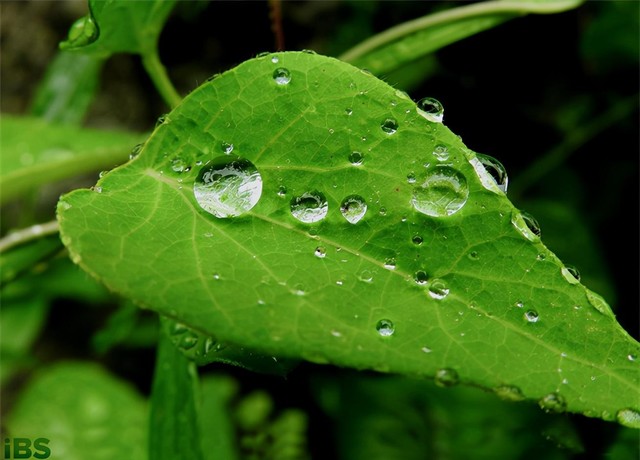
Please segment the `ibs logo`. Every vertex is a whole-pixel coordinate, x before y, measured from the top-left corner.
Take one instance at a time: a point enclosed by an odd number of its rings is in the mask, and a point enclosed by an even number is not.
[[[49,458],[51,454],[51,450],[48,446],[50,440],[46,438],[36,438],[32,443],[32,440],[28,438],[16,438],[11,439],[7,437],[4,441],[4,460],[15,459],[29,459],[33,458],[38,459],[45,459]]]

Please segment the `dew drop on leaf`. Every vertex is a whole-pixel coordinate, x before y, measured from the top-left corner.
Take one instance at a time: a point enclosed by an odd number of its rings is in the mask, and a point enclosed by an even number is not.
[[[428,282],[428,277],[426,272],[422,270],[419,270],[415,272],[414,276],[414,280],[416,284],[420,285],[424,285]]]
[[[395,331],[395,328],[393,322],[387,319],[382,319],[377,322],[376,326],[376,330],[377,330],[379,335],[383,337],[389,337],[393,335]]]
[[[278,187],[277,194],[279,197],[283,197],[286,196],[287,190],[287,189],[285,186],[281,185]]]
[[[432,153],[435,158],[439,161],[445,161],[449,159],[450,154],[448,148],[444,145],[440,144],[435,146],[433,151]]]
[[[601,313],[605,315],[613,317],[614,315],[611,308],[605,300],[598,294],[592,291],[587,290],[586,294],[588,300],[591,305]]]
[[[414,173],[409,173],[407,176],[407,182],[411,184],[412,184],[416,182],[416,177]]]
[[[396,268],[396,259],[392,257],[385,259],[385,260],[383,265],[385,269],[391,270],[395,270]]]
[[[565,265],[561,270],[561,272],[564,278],[571,284],[578,284],[580,281],[580,274],[578,270],[574,267],[569,265]]]
[[[414,188],[413,196],[411,201],[413,206],[417,211],[432,217],[440,217],[452,215],[457,212],[464,206],[468,199],[469,191],[465,177],[459,171],[447,166],[437,166],[428,171],[427,175],[422,183]]]
[[[499,397],[504,400],[509,401],[520,401],[525,399],[525,398],[522,392],[518,387],[511,385],[501,385],[494,388],[494,393]]]
[[[357,195],[350,195],[343,199],[340,207],[340,211],[343,216],[348,222],[352,224],[356,224],[363,218],[366,213],[367,209],[367,205],[365,201],[361,196]]]
[[[351,108],[346,108],[345,110],[345,114],[349,116],[352,115],[353,111]]]
[[[274,70],[273,74],[273,78],[275,82],[279,85],[283,86],[289,84],[291,80],[291,75],[289,70],[281,67]]]
[[[67,47],[80,47],[88,45],[96,41],[99,35],[99,30],[97,25],[93,18],[89,15],[80,18],[73,23],[68,33],[68,37],[62,46]]]
[[[194,183],[194,193],[196,201],[205,211],[219,218],[225,218],[238,216],[247,212],[257,204],[262,192],[262,178],[256,167],[249,161],[236,156],[221,156],[202,167]]]
[[[275,64],[277,64],[279,62],[279,58],[277,56],[273,56],[271,59],[271,62]]]
[[[514,210],[513,212],[511,221],[513,225],[524,237],[533,242],[539,241],[541,233],[541,230],[539,225],[535,218],[529,213],[522,211]]]
[[[132,150],[129,156],[129,159],[132,160],[136,158],[140,153],[144,145],[144,143],[140,143],[136,145],[135,145]]]
[[[525,319],[530,323],[534,323],[538,321],[539,319],[539,314],[534,310],[527,310],[524,314]]]
[[[627,355],[627,359],[632,362],[636,361],[637,357],[637,355],[633,354],[631,354],[631,353]]]
[[[441,387],[450,387],[455,385],[459,383],[459,377],[458,373],[454,369],[448,368],[444,368],[437,371],[434,379],[436,384]]]
[[[357,166],[361,165],[363,162],[363,155],[362,153],[357,151],[353,151],[348,157],[349,161],[352,165]]]
[[[505,168],[499,161],[491,156],[477,153],[475,157],[469,161],[474,168],[483,186],[490,191],[495,191],[496,186],[500,192],[506,193],[508,186],[508,176]]]
[[[418,246],[423,244],[423,238],[419,235],[414,235],[412,238],[412,243]]]
[[[564,412],[566,408],[566,402],[564,398],[559,394],[554,392],[555,393],[550,393],[542,398],[538,402],[539,406],[547,413],[555,413]]]
[[[429,121],[437,123],[442,122],[443,118],[444,110],[443,106],[436,98],[427,97],[422,99],[417,102],[417,112],[422,116]]]
[[[397,132],[398,128],[398,121],[393,118],[387,118],[380,124],[382,131],[389,135],[391,135]]]
[[[423,353],[427,353],[427,354],[432,352],[431,348],[425,346],[420,349]]]
[[[371,271],[364,269],[358,276],[360,281],[362,281],[366,283],[372,283],[373,281],[373,275]]]
[[[326,248],[322,246],[317,246],[314,252],[314,255],[319,258],[324,258],[326,255]]]
[[[171,163],[171,169],[173,172],[180,173],[189,171],[191,168],[180,158],[174,158]]]
[[[620,424],[630,428],[640,429],[640,412],[636,410],[632,409],[621,409],[616,414],[616,418]]]
[[[321,192],[314,190],[293,198],[290,204],[290,208],[292,216],[301,222],[306,223],[312,223],[320,221],[326,217],[328,210],[328,203],[325,197]]]
[[[444,299],[448,295],[450,291],[446,284],[445,284],[443,280],[435,278],[431,280],[428,287],[428,291],[430,296],[434,299],[439,300]]]
[[[222,142],[221,145],[221,149],[224,154],[230,154],[234,150],[234,146],[232,143]]]

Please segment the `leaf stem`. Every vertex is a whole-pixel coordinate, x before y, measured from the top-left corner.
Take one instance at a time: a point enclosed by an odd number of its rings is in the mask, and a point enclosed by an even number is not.
[[[150,77],[161,96],[171,109],[175,108],[180,103],[182,99],[169,79],[166,69],[161,62],[156,48],[154,46],[152,49],[142,55],[143,66]]]
[[[59,230],[59,225],[57,219],[49,222],[41,224],[37,224],[11,233],[0,239],[0,253],[29,241],[57,233]]]
[[[427,28],[450,22],[475,16],[494,14],[519,14],[524,15],[529,13],[548,14],[564,11],[576,7],[581,4],[584,0],[563,0],[552,2],[522,1],[502,1],[496,0],[477,3],[430,14],[398,25],[373,36],[341,54],[338,59],[348,62],[352,62],[380,47],[384,46],[403,37]]]

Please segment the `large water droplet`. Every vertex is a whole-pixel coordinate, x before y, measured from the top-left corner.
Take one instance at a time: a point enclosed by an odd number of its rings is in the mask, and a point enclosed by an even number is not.
[[[273,78],[275,82],[279,85],[283,86],[289,84],[291,80],[291,75],[289,70],[285,68],[278,68],[274,70],[273,74]]]
[[[494,192],[498,190],[506,194],[508,186],[508,177],[505,167],[497,160],[489,155],[477,154],[474,158],[469,161],[474,168],[483,186],[487,189]]]
[[[314,190],[293,198],[290,204],[291,215],[299,221],[305,223],[312,223],[320,221],[326,217],[328,210],[328,203],[325,197],[321,192]]]
[[[362,153],[357,151],[353,151],[349,156],[348,158],[351,164],[355,166],[360,166],[363,162],[363,155]]]
[[[547,395],[542,398],[538,401],[539,406],[547,413],[555,413],[564,412],[566,409],[566,402],[564,398],[559,394],[554,392]]]
[[[421,185],[414,188],[412,199],[412,204],[416,210],[424,214],[435,217],[449,216],[459,211],[464,205],[467,202],[469,191],[465,177],[459,171],[447,166],[437,166],[428,171],[427,175]]]
[[[509,401],[521,401],[525,398],[522,392],[518,387],[510,385],[502,385],[494,388],[494,393],[502,399]]]
[[[197,202],[204,210],[220,218],[235,217],[247,212],[255,206],[260,198],[262,191],[262,178],[256,167],[250,161],[234,156],[223,156],[213,160],[201,169],[194,183],[194,194]]]
[[[367,209],[367,205],[365,201],[361,196],[357,195],[350,195],[345,198],[342,202],[340,208],[341,213],[346,220],[352,224],[358,223],[363,217],[366,213]]]
[[[398,122],[393,118],[387,118],[380,124],[382,131],[389,135],[391,135],[397,132],[398,128]]]
[[[524,237],[533,242],[539,241],[541,233],[540,226],[534,217],[530,214],[526,212],[514,210],[513,212],[511,221],[513,225]]]
[[[437,385],[443,387],[450,387],[455,385],[459,383],[459,377],[458,373],[454,369],[448,368],[444,368],[437,371],[434,379],[436,384]]]
[[[431,280],[428,287],[429,295],[433,298],[437,300],[444,299],[448,295],[450,291],[446,284],[445,284],[443,280],[435,278]]]
[[[636,410],[628,408],[617,411],[616,418],[620,424],[631,428],[640,429],[640,412]]]
[[[443,121],[444,106],[440,102],[434,98],[426,97],[417,102],[417,112],[422,116],[429,121],[438,123]]]
[[[393,335],[395,331],[394,325],[392,321],[387,319],[380,319],[376,325],[376,329],[379,335],[383,337],[389,337]]]
[[[569,265],[565,265],[561,270],[561,272],[564,278],[571,284],[578,284],[580,281],[580,274],[578,270],[574,267]]]
[[[539,314],[534,310],[529,310],[524,313],[525,318],[528,322],[533,323],[537,322],[539,319]]]

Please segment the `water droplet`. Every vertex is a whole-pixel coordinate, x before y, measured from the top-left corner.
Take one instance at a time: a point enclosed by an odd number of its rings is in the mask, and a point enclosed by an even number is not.
[[[589,303],[601,313],[611,317],[615,317],[610,307],[603,297],[593,292],[594,291],[587,290],[586,294],[588,299]]]
[[[472,260],[477,260],[479,259],[479,255],[478,255],[477,251],[472,251],[468,254],[468,258]]]
[[[428,276],[426,272],[422,270],[419,270],[415,272],[414,276],[414,280],[416,284],[420,285],[424,285],[426,284],[428,280]]]
[[[392,257],[385,259],[384,264],[384,268],[390,270],[395,270],[396,268],[396,259]]]
[[[522,301],[516,301],[514,305],[519,308],[523,308],[524,304]]]
[[[440,144],[435,146],[433,151],[432,153],[437,160],[440,161],[445,161],[449,159],[450,154],[448,148],[444,145]]]
[[[631,428],[640,429],[640,412],[636,410],[628,408],[620,410],[616,413],[616,418],[619,423],[627,427]]]
[[[262,191],[262,178],[255,166],[250,161],[234,156],[222,156],[213,160],[201,169],[194,183],[194,193],[196,201],[205,211],[219,218],[224,218],[238,216],[247,212],[255,206],[260,198]]]
[[[155,126],[157,128],[162,125],[166,123],[167,121],[167,117],[163,115],[164,116],[160,116],[156,121]]]
[[[524,313],[525,318],[528,322],[533,323],[537,322],[539,319],[539,314],[534,310],[529,310]]]
[[[539,253],[538,255],[537,253],[536,260],[541,261],[547,260],[546,259],[546,255],[542,253]]]
[[[423,244],[423,238],[419,235],[414,235],[412,238],[412,243],[419,246]]]
[[[129,156],[129,159],[132,160],[136,158],[140,153],[144,145],[144,143],[140,143],[136,145],[135,145],[132,150]]]
[[[412,184],[416,182],[416,177],[414,173],[409,173],[407,176],[407,182],[411,184]]]
[[[345,114],[349,116],[352,115],[353,111],[351,108],[347,108],[346,110],[345,108]]]
[[[569,265],[565,265],[561,270],[561,272],[564,278],[571,284],[578,284],[580,281],[580,274],[578,270],[574,267]]]
[[[317,246],[314,252],[314,255],[319,258],[324,258],[326,255],[326,248],[322,246]]]
[[[628,360],[633,362],[636,361],[637,357],[637,356],[638,355],[634,354],[631,353],[627,355],[627,358]]]
[[[373,275],[370,271],[365,269],[358,275],[359,279],[364,282],[368,283],[372,283],[373,281]]]
[[[540,226],[534,217],[527,212],[514,210],[511,221],[513,225],[524,237],[533,242],[539,241],[541,233]]]
[[[417,102],[417,112],[422,116],[429,121],[437,123],[442,122],[443,118],[444,108],[440,102],[434,98],[426,97]]]
[[[291,75],[289,70],[285,68],[278,68],[274,70],[273,74],[273,78],[275,82],[279,85],[283,86],[289,84],[291,80]]]
[[[554,392],[547,395],[542,398],[538,401],[539,406],[547,413],[555,413],[564,412],[566,408],[566,402],[563,397],[559,394]]]
[[[397,132],[398,126],[398,125],[397,121],[393,118],[387,118],[380,124],[382,131],[389,135],[391,135]]]
[[[480,154],[476,154],[476,157],[472,160],[470,162],[476,171],[483,186],[490,191],[495,191],[494,188],[497,187],[501,192],[506,193],[508,186],[508,176],[505,168],[498,160],[488,155]]]
[[[518,387],[510,385],[502,385],[494,388],[494,393],[499,397],[504,400],[509,401],[520,401],[525,399],[525,398],[522,392]]]
[[[188,172],[191,168],[180,158],[176,158],[171,161],[171,170],[177,173]]]
[[[87,15],[75,21],[70,28],[67,39],[63,44],[63,47],[68,48],[82,47],[92,43],[99,37],[99,30],[97,25],[93,18],[89,15]]]
[[[376,329],[381,337],[388,337],[394,334],[395,328],[393,322],[387,319],[381,319],[376,325]]]
[[[286,196],[287,190],[287,189],[285,186],[281,185],[278,188],[277,194],[279,197],[283,197]]]
[[[98,177],[101,178],[102,178],[107,175],[110,171],[106,170],[102,171],[100,171]]]
[[[367,205],[365,201],[361,196],[357,195],[350,195],[345,198],[342,202],[340,207],[340,211],[343,216],[349,223],[354,224],[358,223],[363,217],[366,213],[367,209]]]
[[[411,201],[413,206],[417,211],[432,217],[440,217],[452,215],[461,209],[468,200],[469,191],[465,177],[459,171],[447,166],[436,166],[430,170],[421,185],[415,187]]]
[[[314,190],[293,198],[290,204],[290,208],[292,216],[301,222],[306,223],[312,223],[320,221],[326,217],[328,210],[328,203],[324,195],[320,192]]]
[[[443,280],[435,278],[431,280],[428,288],[429,294],[433,299],[440,300],[445,298],[449,294],[450,290],[446,285]]]
[[[381,207],[379,211],[379,213],[381,216],[385,216],[387,213],[387,211],[385,207]]]
[[[222,142],[221,145],[221,149],[224,154],[229,154],[234,150],[234,146],[232,143]]]
[[[459,377],[458,373],[454,369],[448,368],[444,368],[437,371],[435,377],[435,382],[437,386],[444,387],[450,387],[455,385],[459,383]]]
[[[421,348],[421,351],[424,353],[430,353],[433,351],[428,347],[425,346]]]
[[[98,186],[95,186],[91,187],[91,190],[97,193],[102,193],[103,189],[102,187]]]
[[[273,56],[271,59],[271,62],[275,64],[277,64],[279,62],[279,58],[277,56]]]
[[[363,157],[364,157],[362,153],[357,151],[353,151],[349,156],[348,158],[351,164],[355,166],[360,166],[363,162]]]
[[[179,347],[184,350],[189,350],[196,346],[198,342],[198,337],[193,331],[189,330],[180,336],[178,343]]]

